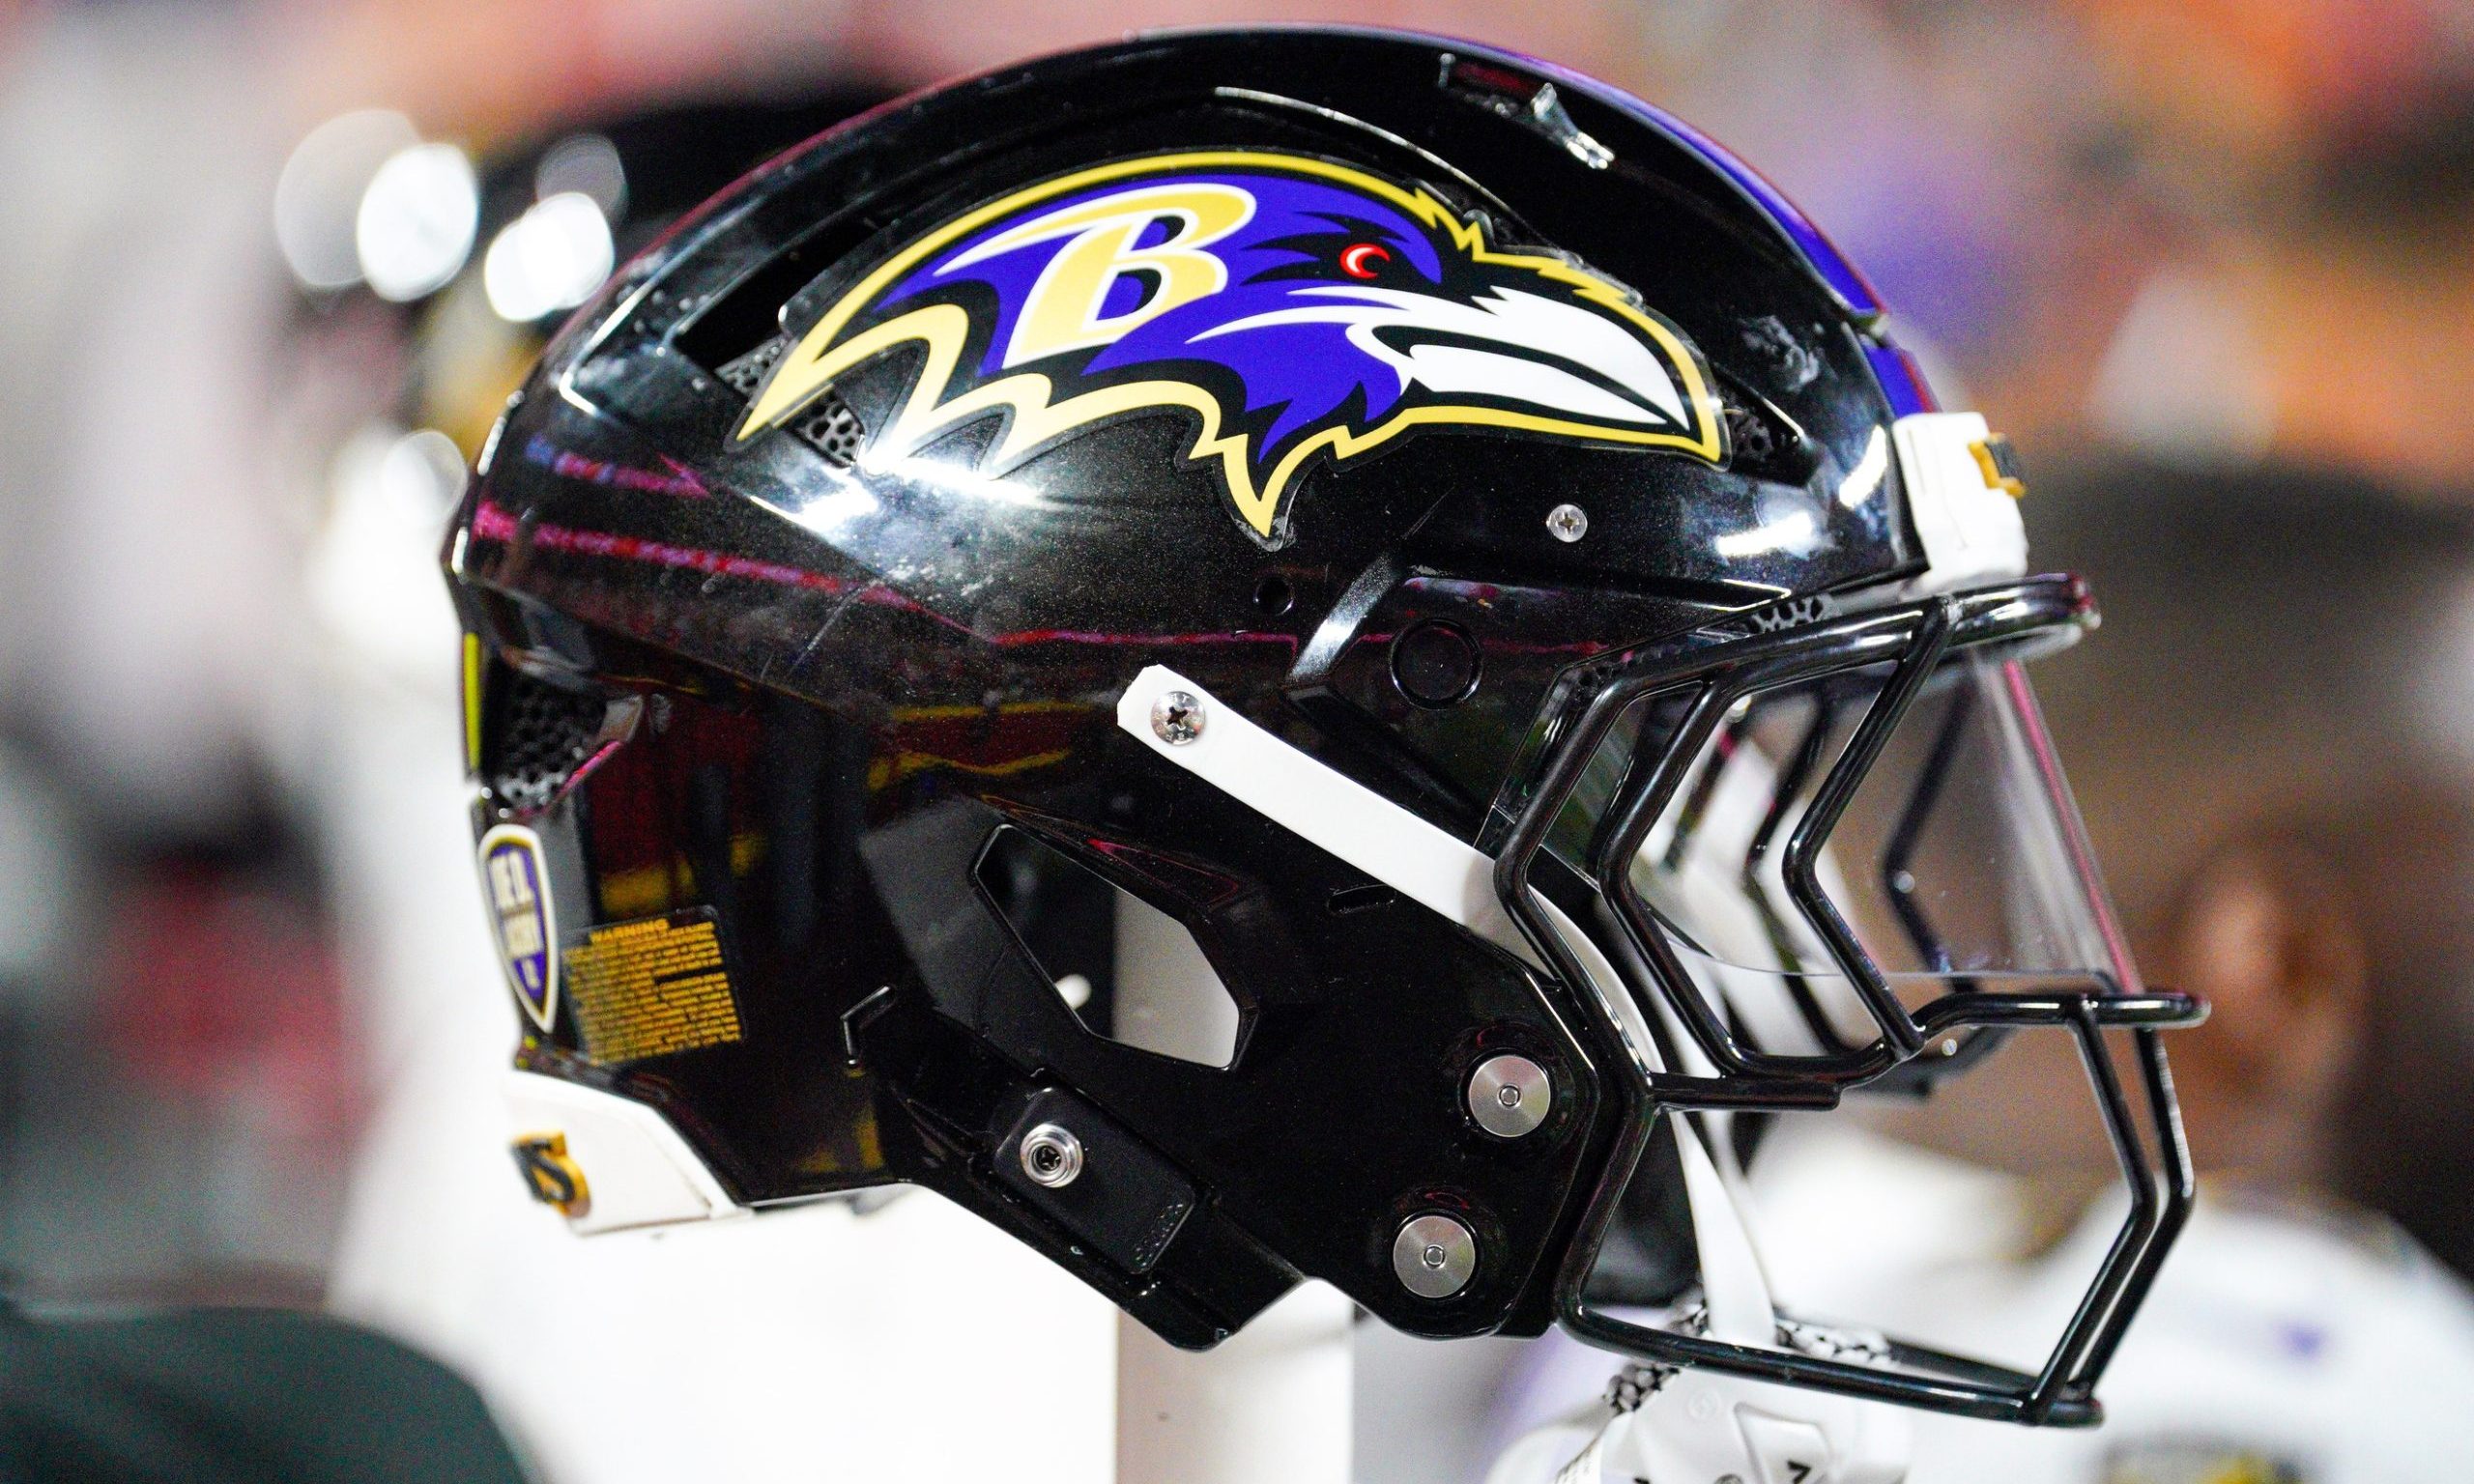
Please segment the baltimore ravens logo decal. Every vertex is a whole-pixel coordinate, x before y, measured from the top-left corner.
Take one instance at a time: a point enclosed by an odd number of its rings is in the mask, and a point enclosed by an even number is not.
[[[984,470],[998,474],[1079,430],[1133,413],[1181,409],[1195,419],[1187,458],[1215,465],[1243,526],[1267,543],[1281,539],[1289,497],[1312,459],[1347,462],[1416,427],[1468,427],[1678,452],[1715,464],[1726,452],[1710,373],[1686,337],[1615,283],[1564,257],[1496,249],[1483,217],[1464,217],[1429,193],[1318,158],[1265,152],[1199,152],[1123,160],[1023,188],[968,212],[903,246],[830,304],[770,369],[736,435],[741,442],[785,422],[850,369],[906,344],[927,352],[906,400],[861,453],[863,467],[887,471],[941,435],[981,417],[1005,416]]]

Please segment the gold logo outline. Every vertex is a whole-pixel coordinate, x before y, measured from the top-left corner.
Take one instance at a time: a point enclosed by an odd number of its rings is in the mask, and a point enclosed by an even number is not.
[[[1275,536],[1285,497],[1309,458],[1328,449],[1335,464],[1347,462],[1420,425],[1496,427],[1570,439],[1682,451],[1716,466],[1725,458],[1724,424],[1701,358],[1682,333],[1639,306],[1622,287],[1559,256],[1501,251],[1488,245],[1481,220],[1466,220],[1423,188],[1407,189],[1352,167],[1309,157],[1263,151],[1191,151],[1131,158],[1078,171],[1008,193],[939,226],[886,259],[828,307],[768,371],[732,441],[738,445],[788,420],[848,371],[908,341],[924,343],[928,357],[895,418],[868,446],[905,456],[945,432],[1000,410],[1009,413],[1005,431],[987,458],[993,471],[1014,467],[1065,435],[1117,414],[1183,407],[1201,420],[1184,458],[1190,462],[1216,460],[1241,520],[1261,539]],[[1334,181],[1384,200],[1429,228],[1441,227],[1474,263],[1523,270],[1574,291],[1578,298],[1624,320],[1654,345],[1677,379],[1695,424],[1689,433],[1656,432],[1468,404],[1440,403],[1403,408],[1363,433],[1343,426],[1321,429],[1298,441],[1257,485],[1245,431],[1224,432],[1221,398],[1202,386],[1181,381],[1148,380],[1112,385],[1056,400],[1050,376],[1025,370],[989,381],[947,400],[972,328],[969,313],[949,301],[910,310],[840,341],[843,331],[893,283],[935,253],[986,225],[1076,189],[1139,176],[1216,169],[1269,169]]]

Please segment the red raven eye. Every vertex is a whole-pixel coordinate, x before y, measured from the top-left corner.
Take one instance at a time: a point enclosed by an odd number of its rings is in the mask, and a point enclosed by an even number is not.
[[[1348,276],[1359,279],[1373,279],[1377,274],[1377,264],[1391,261],[1392,255],[1387,248],[1372,243],[1357,243],[1344,249],[1339,256],[1339,267]]]

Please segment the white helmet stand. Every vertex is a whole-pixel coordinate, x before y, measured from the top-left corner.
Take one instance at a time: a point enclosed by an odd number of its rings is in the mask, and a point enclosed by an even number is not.
[[[1351,1332],[1355,1305],[1327,1284],[1309,1282],[1277,1302],[1211,1352],[1181,1352],[1123,1314],[1117,1322],[1116,1484],[1350,1484],[1353,1394]],[[1119,910],[1115,953],[1116,1011],[1121,1022],[1140,1023],[1147,1046],[1226,1047],[1233,1033],[1234,1009],[1206,960],[1179,929],[1163,934],[1157,915]]]
[[[1322,1283],[1309,1283],[1292,1292],[1214,1351],[1196,1353],[1178,1351],[1128,1317],[1118,1323],[1116,1484],[1349,1484],[1353,1400],[1351,1332],[1355,1305]]]

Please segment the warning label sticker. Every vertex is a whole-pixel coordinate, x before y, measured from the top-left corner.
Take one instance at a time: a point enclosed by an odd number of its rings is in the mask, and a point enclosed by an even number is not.
[[[738,1010],[726,973],[711,909],[700,909],[594,928],[563,953],[563,979],[586,1057],[598,1064],[623,1063],[742,1040]]]

